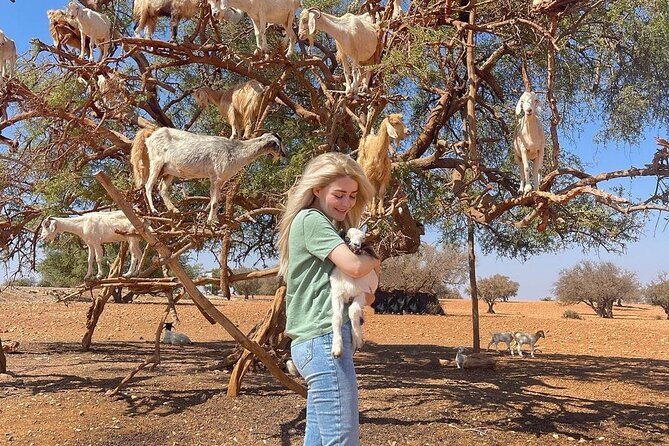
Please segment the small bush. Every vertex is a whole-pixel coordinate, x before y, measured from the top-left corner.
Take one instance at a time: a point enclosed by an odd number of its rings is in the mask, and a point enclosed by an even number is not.
[[[662,320],[666,319],[664,317],[660,315],[656,315],[655,318],[657,320]]]
[[[566,310],[563,314],[563,318],[570,319],[576,319],[580,320],[584,319],[580,316],[580,314],[575,311],[571,310]]]
[[[542,301],[552,301],[554,300],[552,296],[547,296],[540,299]]]

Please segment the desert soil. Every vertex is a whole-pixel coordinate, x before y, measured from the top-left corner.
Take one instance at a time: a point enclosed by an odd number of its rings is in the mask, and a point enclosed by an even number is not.
[[[471,302],[464,300],[442,301],[446,316],[404,315],[373,315],[368,308],[365,326],[367,345],[356,356],[360,395],[361,444],[371,446],[436,445],[556,445],[586,443],[601,445],[669,445],[669,324],[660,308],[637,304],[614,308],[614,320],[598,319],[587,306],[564,307],[552,302],[513,302],[496,304],[496,314],[485,314],[486,306],[480,305],[481,344],[487,347],[489,331],[518,330],[533,332],[540,329],[547,333],[535,358],[494,354],[497,362],[495,370],[457,369],[451,360],[458,346],[472,346]],[[305,401],[265,372],[247,375],[240,397],[225,396],[229,374],[211,368],[234,343],[223,329],[204,320],[189,300],[178,306],[181,323],[178,330],[187,334],[195,343],[186,347],[162,346],[162,363],[154,370],[142,369],[116,399],[104,394],[153,352],[153,335],[165,304],[156,299],[143,299],[131,304],[108,304],[98,325],[90,352],[80,351],[89,302],[55,303],[56,297],[42,290],[13,288],[0,293],[0,339],[20,342],[19,352],[7,355],[8,374],[0,375],[0,445],[302,445],[305,422]],[[244,333],[264,317],[272,302],[268,299],[213,301]],[[562,319],[565,309],[574,309],[584,320]]]

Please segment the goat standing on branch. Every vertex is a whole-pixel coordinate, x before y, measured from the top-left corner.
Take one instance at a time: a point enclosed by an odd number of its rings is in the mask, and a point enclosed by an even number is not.
[[[128,241],[131,258],[130,266],[124,277],[128,277],[136,273],[140,267],[139,260],[143,254],[140,245],[141,237],[135,234],[135,228],[121,210],[111,212],[92,212],[83,215],[63,218],[49,217],[43,221],[40,236],[41,240],[48,243],[55,239],[56,235],[65,232],[74,234],[81,238],[88,247],[88,268],[85,280],[93,275],[93,263],[95,258],[97,265],[97,279],[102,278],[102,267],[103,251],[102,244],[113,242]]]
[[[252,80],[245,83],[223,91],[214,90],[208,87],[202,87],[197,89],[193,94],[196,102],[201,108],[205,108],[209,102],[217,106],[222,118],[226,119],[232,129],[230,139],[239,138],[248,138],[253,130],[253,127],[258,117],[262,96],[264,90],[262,84],[255,80]]]
[[[77,22],[80,36],[81,45],[80,58],[84,59],[85,51],[86,36],[89,38],[89,60],[93,62],[93,48],[98,47],[101,51],[100,61],[107,57],[111,42],[112,31],[110,19],[102,14],[87,8],[71,0],[67,7],[68,14]]]
[[[300,0],[208,0],[213,16],[218,19],[232,9],[240,10],[246,13],[251,19],[254,29],[257,47],[256,54],[260,51],[267,53],[266,29],[268,23],[277,24],[284,28],[288,42],[288,47],[285,54],[288,58],[293,52],[294,46],[297,39],[293,30],[293,24],[297,9],[301,7]]]
[[[404,123],[402,114],[390,114],[382,121],[377,134],[370,134],[360,140],[357,162],[361,165],[367,177],[375,187],[376,193],[370,208],[372,215],[378,212],[379,216],[384,214],[384,207],[383,200],[388,186],[390,182],[392,166],[388,151],[394,152],[391,146],[391,139],[395,139],[397,144],[410,133]]]
[[[540,174],[542,169],[546,140],[544,131],[537,115],[540,111],[540,101],[536,93],[525,91],[521,96],[516,106],[516,115],[525,114],[518,121],[513,140],[514,156],[515,161],[520,170],[520,180],[519,193],[527,193],[532,191],[532,181],[538,191],[540,183]],[[530,161],[532,161],[533,173],[532,177],[530,177]]]
[[[134,33],[136,38],[140,38],[140,31],[144,30],[145,36],[151,40],[156,27],[158,17],[170,17],[171,33],[171,41],[176,41],[179,20],[193,17],[200,9],[200,0],[135,0],[133,7],[133,15],[135,22]]]
[[[158,180],[162,179],[159,192],[167,207],[174,212],[179,211],[169,198],[168,190],[174,178],[193,179],[210,178],[210,197],[208,223],[213,224],[220,196],[220,190],[224,183],[235,175],[244,167],[263,154],[272,154],[275,160],[285,155],[282,143],[278,136],[268,133],[256,138],[244,141],[234,140],[217,136],[200,135],[170,128],[144,129],[137,133],[131,149],[131,159],[136,187],[144,187],[150,210],[157,213],[152,196],[152,190]]]
[[[3,31],[0,29],[0,86],[2,86],[4,82],[3,78],[6,76],[11,77],[14,75],[17,57],[17,54],[15,42],[11,39],[7,38]]]
[[[79,26],[76,20],[71,17],[63,10],[48,10],[47,14],[50,26],[50,31],[55,47],[60,50],[63,45],[72,47],[73,48],[79,48],[83,47],[86,51],[90,45],[90,41],[86,41],[82,46],[81,35],[79,32]],[[90,40],[89,38],[85,38],[85,40]]]
[[[377,25],[373,23],[369,14],[357,15],[347,13],[340,17],[327,14],[315,8],[302,9],[299,21],[298,37],[302,40],[307,40],[311,46],[318,30],[323,31],[335,39],[337,58],[340,62],[344,73],[346,88],[346,93],[356,94],[362,78],[362,88],[366,89],[369,85],[369,78],[371,74],[367,71],[363,77],[363,66],[377,63],[381,48],[378,34],[379,30]]]

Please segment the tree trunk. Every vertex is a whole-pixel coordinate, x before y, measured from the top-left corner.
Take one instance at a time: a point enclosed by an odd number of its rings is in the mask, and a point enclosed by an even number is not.
[[[622,300],[620,297],[617,301],[617,304],[615,304],[619,307],[623,307]]]
[[[494,304],[494,302],[487,302],[488,306],[487,314],[495,314],[495,312],[493,308]]]
[[[6,373],[6,357],[5,357],[2,345],[2,342],[0,338],[0,373]]]
[[[472,304],[473,345],[473,349],[474,353],[480,353],[480,348],[479,317],[478,310],[478,300],[476,276],[474,241],[474,223],[472,218],[468,218],[468,240],[469,262],[469,274]]]

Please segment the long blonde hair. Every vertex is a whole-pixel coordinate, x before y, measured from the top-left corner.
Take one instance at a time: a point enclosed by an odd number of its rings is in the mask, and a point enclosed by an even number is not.
[[[278,242],[279,256],[279,275],[285,278],[288,267],[288,239],[291,225],[294,218],[301,210],[310,206],[314,200],[313,189],[326,187],[334,181],[342,177],[350,177],[358,183],[358,190],[356,202],[347,215],[344,221],[337,226],[345,230],[359,225],[361,216],[364,209],[374,195],[374,188],[365,175],[360,165],[348,155],[334,152],[329,152],[313,158],[306,166],[300,179],[289,192],[284,212],[279,222],[279,238]]]

